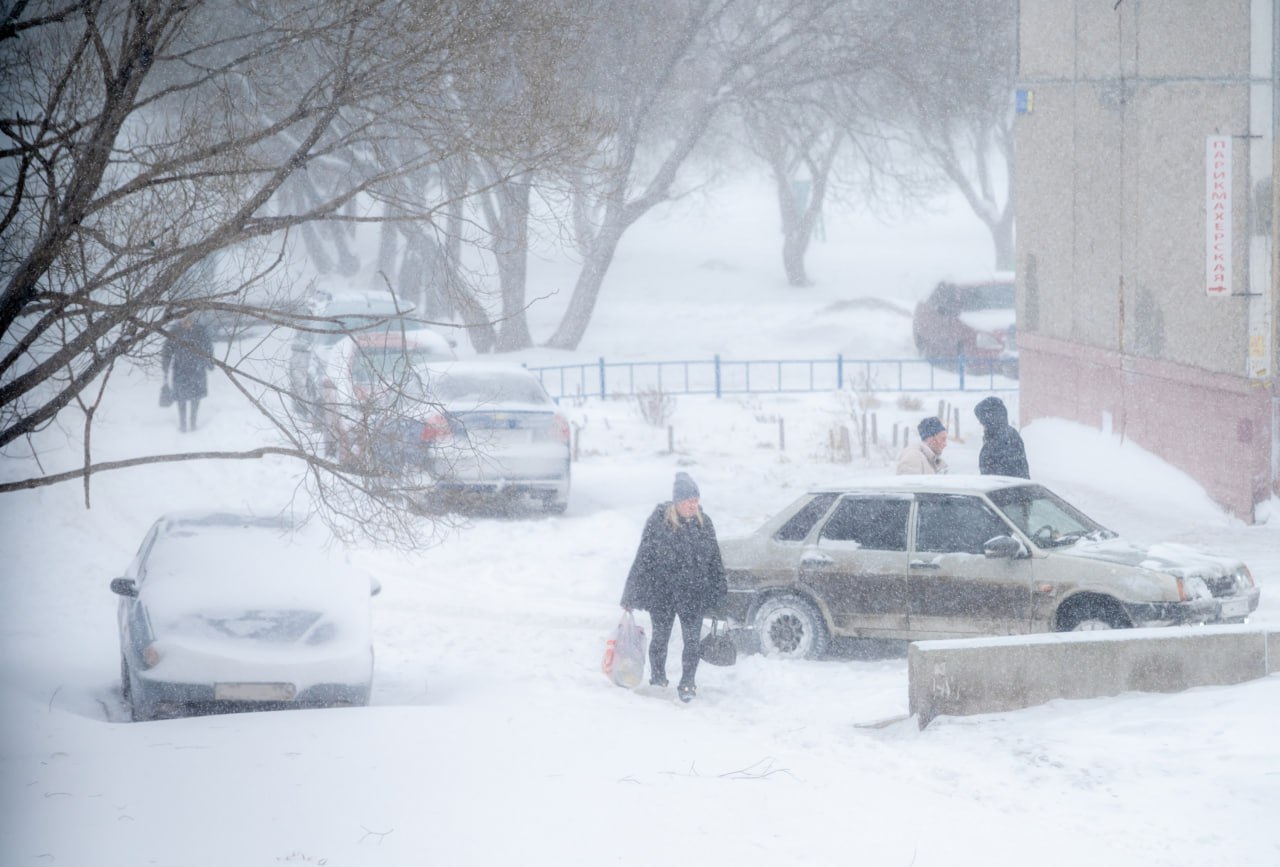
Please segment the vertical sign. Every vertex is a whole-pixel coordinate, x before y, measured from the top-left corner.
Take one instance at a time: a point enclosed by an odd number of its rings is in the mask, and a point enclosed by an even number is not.
[[[1206,294],[1211,297],[1225,297],[1232,294],[1232,173],[1231,140],[1229,136],[1214,135],[1206,137]]]

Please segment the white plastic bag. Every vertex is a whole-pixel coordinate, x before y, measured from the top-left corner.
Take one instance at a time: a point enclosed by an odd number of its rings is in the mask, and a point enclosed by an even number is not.
[[[645,630],[637,624],[632,613],[627,610],[620,620],[613,636],[607,641],[602,666],[604,672],[614,684],[628,688],[635,688],[643,682],[647,644]]]

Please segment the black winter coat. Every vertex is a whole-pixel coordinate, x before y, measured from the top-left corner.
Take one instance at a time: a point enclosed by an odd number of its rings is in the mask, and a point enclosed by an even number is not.
[[[727,597],[727,585],[714,525],[706,513],[684,520],[676,515],[672,502],[657,505],[647,521],[627,580],[621,602],[624,607],[645,610],[668,610],[696,615],[721,610]],[[669,514],[675,517],[676,526],[672,525]]]
[[[975,413],[983,427],[983,443],[979,457],[980,474],[1009,476],[1030,479],[1030,474],[1024,445],[1020,434],[1008,422],[1008,413],[1003,401],[995,397],[988,397],[975,406]]]
[[[162,364],[166,375],[172,367],[172,391],[174,399],[178,401],[199,400],[207,395],[207,370],[212,368],[212,343],[206,328],[199,323],[188,326],[180,322],[174,328],[172,337],[166,341],[162,351]]]

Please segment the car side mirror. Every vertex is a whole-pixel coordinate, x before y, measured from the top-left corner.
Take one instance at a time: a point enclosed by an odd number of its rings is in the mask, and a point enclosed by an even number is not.
[[[1001,535],[988,540],[983,546],[983,554],[989,558],[1014,559],[1022,556],[1025,550],[1021,542],[1008,535]]]
[[[135,579],[124,577],[113,578],[110,584],[110,588],[113,593],[123,596],[136,598],[139,594]]]

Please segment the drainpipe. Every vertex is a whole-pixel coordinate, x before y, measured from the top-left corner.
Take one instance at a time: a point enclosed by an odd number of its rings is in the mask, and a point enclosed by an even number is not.
[[[1270,493],[1280,493],[1280,396],[1273,387],[1277,380],[1274,338],[1276,293],[1275,276],[1280,270],[1280,254],[1277,250],[1277,215],[1280,211],[1280,193],[1275,182],[1276,169],[1280,164],[1280,151],[1277,147],[1276,123],[1280,115],[1280,72],[1275,54],[1280,45],[1280,0],[1250,0],[1249,172],[1249,207],[1251,215],[1248,251],[1248,320],[1247,375],[1254,384],[1271,391],[1270,424]],[[1255,488],[1255,499],[1262,493]]]
[[[1273,267],[1275,226],[1273,182],[1273,171],[1276,160],[1277,73],[1275,57],[1280,0],[1251,0],[1251,34],[1249,112],[1249,206],[1252,213],[1248,250],[1248,335],[1247,362],[1249,378],[1260,384],[1274,380],[1273,322],[1274,300]],[[1273,479],[1277,474],[1273,448]],[[1273,430],[1273,447],[1277,433]]]

